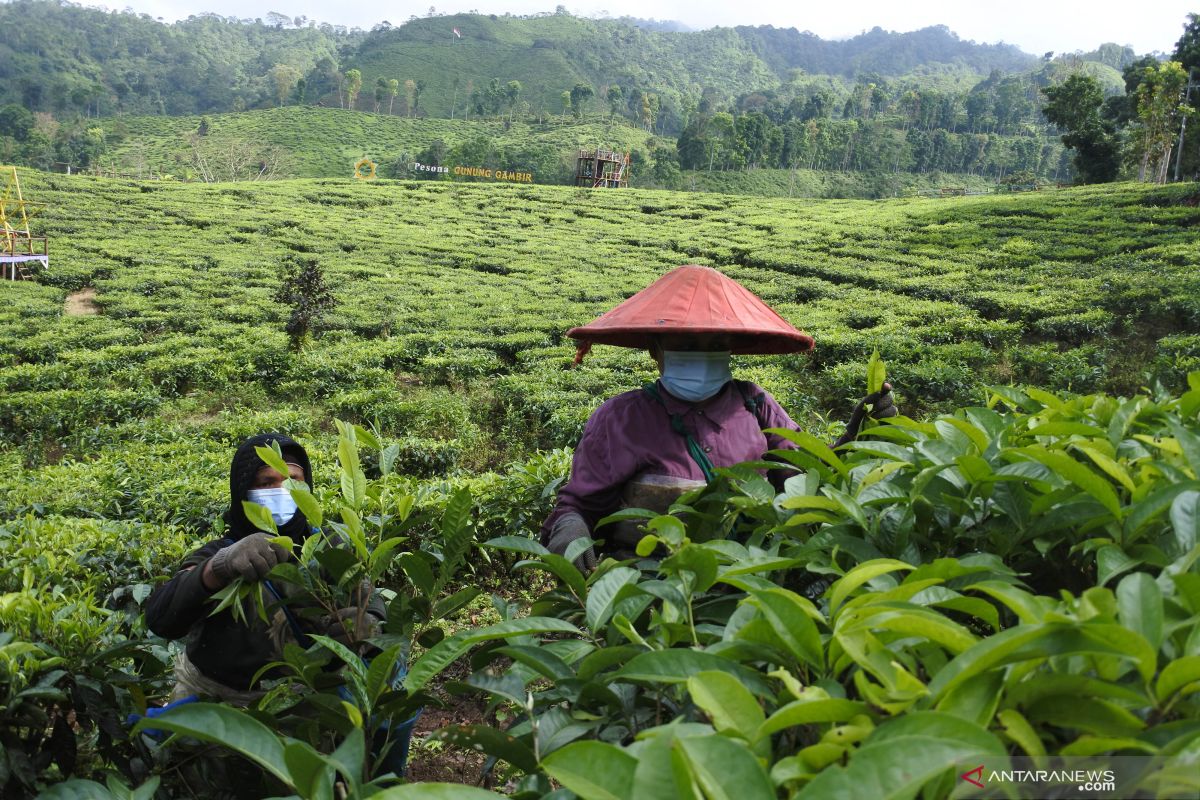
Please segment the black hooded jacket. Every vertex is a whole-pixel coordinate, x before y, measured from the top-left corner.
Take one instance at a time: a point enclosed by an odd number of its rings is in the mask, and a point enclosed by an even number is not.
[[[190,660],[203,674],[237,690],[252,689],[251,680],[259,669],[276,658],[267,627],[251,609],[247,609],[248,624],[235,620],[230,610],[211,617],[212,604],[208,600],[214,594],[203,585],[202,576],[206,562],[221,549],[248,535],[258,532],[246,517],[242,506],[258,472],[265,465],[254,449],[278,441],[285,460],[303,467],[305,482],[312,486],[311,466],[305,450],[294,440],[279,434],[261,434],[245,440],[236,451],[230,469],[230,507],[225,513],[226,537],[206,544],[189,555],[171,579],[157,588],[147,600],[144,613],[147,625],[153,633],[168,639],[187,637],[186,651]],[[298,509],[293,518],[279,528],[280,534],[289,536],[299,545],[311,532],[311,526]]]

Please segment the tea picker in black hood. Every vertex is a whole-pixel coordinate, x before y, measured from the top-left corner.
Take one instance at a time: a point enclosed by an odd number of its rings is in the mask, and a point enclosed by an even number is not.
[[[248,520],[239,498],[258,503],[271,510],[280,534],[291,537],[295,541],[304,540],[311,531],[310,526],[282,484],[285,477],[264,463],[255,450],[259,447],[270,447],[273,441],[278,443],[285,462],[289,468],[290,478],[312,485],[311,466],[305,449],[287,436],[267,433],[251,437],[240,444],[232,460],[230,471],[230,490],[231,504],[223,516],[227,529],[227,537],[236,541],[261,532]]]
[[[312,486],[312,471],[305,448],[285,435],[267,433],[248,438],[238,447],[230,467],[230,505],[223,517],[226,526],[225,537],[202,546],[187,557],[170,580],[157,588],[147,601],[144,615],[151,632],[168,639],[188,638],[185,649],[176,660],[173,701],[192,696],[207,697],[246,706],[259,695],[251,681],[260,668],[280,657],[278,643],[272,638],[270,626],[248,608],[243,622],[228,609],[210,617],[212,594],[238,578],[261,582],[276,564],[294,555],[270,541],[271,536],[256,529],[246,516],[241,501],[255,502],[271,511],[280,535],[291,537],[297,550],[314,530],[282,484],[289,477]],[[347,643],[368,638],[385,613],[382,601],[373,595],[363,615],[357,609],[343,609],[336,618],[323,620],[323,628],[295,632],[299,634],[319,632]],[[268,465],[256,454],[256,448],[269,446],[277,442],[290,474],[286,477]],[[342,620],[359,621],[348,631]],[[292,626],[302,625],[294,615],[288,615]]]

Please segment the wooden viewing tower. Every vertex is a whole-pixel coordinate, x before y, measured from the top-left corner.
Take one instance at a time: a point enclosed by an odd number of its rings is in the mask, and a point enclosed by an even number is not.
[[[0,243],[0,274],[9,280],[28,279],[32,277],[31,267],[38,262],[44,270],[48,267],[48,239],[44,236],[32,236],[28,219],[45,205],[28,201],[23,198],[16,167],[0,167],[0,179],[4,180],[0,194],[0,227],[4,233]]]
[[[597,148],[593,150],[580,149],[578,153],[576,181],[576,185],[597,188],[627,188],[630,163],[630,154]]]

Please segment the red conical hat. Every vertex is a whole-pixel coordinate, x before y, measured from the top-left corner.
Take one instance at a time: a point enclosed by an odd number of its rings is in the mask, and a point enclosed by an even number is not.
[[[578,341],[580,360],[593,343],[648,349],[656,336],[687,334],[722,334],[731,337],[731,351],[735,354],[777,354],[810,351],[814,340],[787,322],[755,295],[736,282],[712,268],[686,264],[673,270],[589,324],[569,330],[567,335]]]

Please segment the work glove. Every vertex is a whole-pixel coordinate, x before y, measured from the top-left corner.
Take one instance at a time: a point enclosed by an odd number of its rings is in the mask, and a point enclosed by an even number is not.
[[[358,607],[341,608],[335,615],[324,617],[321,633],[349,648],[379,633],[381,626],[381,621],[371,613]]]
[[[251,582],[262,580],[276,564],[289,559],[291,554],[284,548],[271,542],[268,533],[254,533],[220,550],[211,558],[211,573],[225,586],[238,577]]]
[[[547,548],[553,553],[564,556],[570,544],[578,539],[590,537],[590,532],[585,521],[578,513],[570,512],[556,519],[552,526],[546,544]],[[585,572],[595,569],[598,562],[594,548],[590,546],[575,558],[575,566]]]
[[[845,433],[835,442],[835,447],[854,440],[858,434],[864,419],[868,416],[873,419],[880,420],[897,415],[898,411],[895,405],[892,393],[892,386],[888,383],[884,383],[880,391],[867,395],[856,407],[850,419],[847,423]]]

